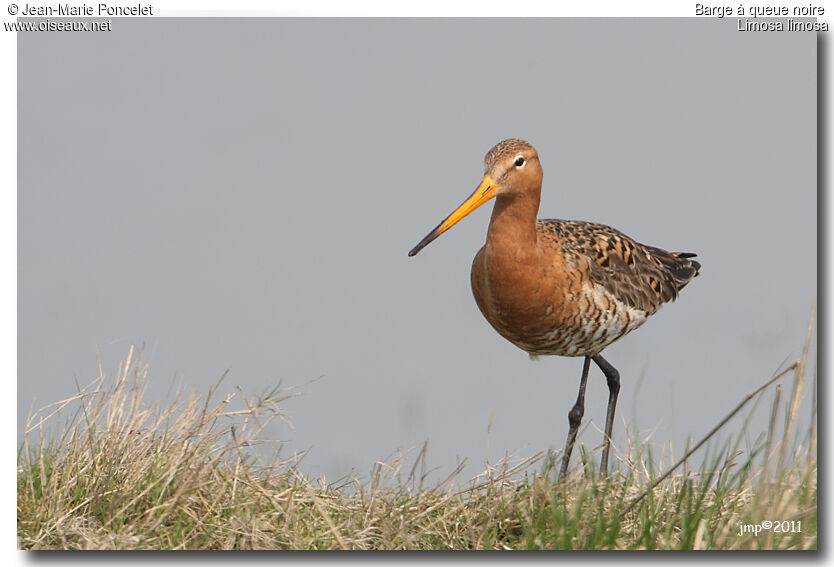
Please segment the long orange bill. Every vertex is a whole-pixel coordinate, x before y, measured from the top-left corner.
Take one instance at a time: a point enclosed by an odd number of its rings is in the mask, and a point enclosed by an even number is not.
[[[497,186],[489,175],[485,175],[478,188],[454,211],[418,243],[408,254],[409,257],[416,255],[422,249],[439,236],[473,211],[496,195]]]

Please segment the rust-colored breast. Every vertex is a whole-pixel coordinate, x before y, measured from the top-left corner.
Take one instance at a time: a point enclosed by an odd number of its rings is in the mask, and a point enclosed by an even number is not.
[[[511,248],[488,249],[489,243],[476,256],[472,266],[472,288],[478,307],[496,331],[515,345],[533,355],[585,356],[598,354],[607,346],[638,327],[664,303],[675,299],[679,291],[697,274],[700,267],[690,254],[669,252],[641,244],[609,226],[589,222],[540,219],[537,224],[537,248],[534,255],[513,253]]]

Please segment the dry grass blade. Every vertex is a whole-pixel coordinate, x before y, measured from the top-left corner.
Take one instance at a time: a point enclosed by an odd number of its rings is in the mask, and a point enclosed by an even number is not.
[[[790,436],[799,404],[801,392],[803,387],[805,370],[807,360],[816,316],[816,300],[812,308],[809,320],[802,356],[798,362],[798,367],[795,376],[794,386],[791,398],[790,406],[787,415],[787,421],[779,458],[779,471],[783,471],[786,453],[788,449],[789,445]]]
[[[767,439],[765,446],[763,470],[762,476],[763,480],[767,480],[768,476],[768,468],[771,457],[771,451],[776,425],[776,420],[780,403],[782,390],[781,385],[777,385],[777,386],[771,413],[771,418],[769,423]]]

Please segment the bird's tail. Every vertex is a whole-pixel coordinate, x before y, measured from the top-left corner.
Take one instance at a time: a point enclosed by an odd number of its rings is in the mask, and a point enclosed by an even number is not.
[[[694,253],[682,252],[671,253],[657,248],[651,247],[647,247],[655,257],[659,259],[674,281],[676,289],[678,292],[690,281],[700,273],[701,264],[697,261],[692,259],[698,256]]]

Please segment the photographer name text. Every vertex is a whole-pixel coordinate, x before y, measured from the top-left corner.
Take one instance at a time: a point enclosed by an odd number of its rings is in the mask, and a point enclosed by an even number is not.
[[[18,15],[23,17],[42,16],[77,16],[81,17],[110,16],[153,16],[153,6],[140,4],[126,6],[122,5],[113,5],[102,3],[91,5],[86,4],[76,5],[66,3],[55,5],[45,5],[47,6],[25,4],[23,8]]]

